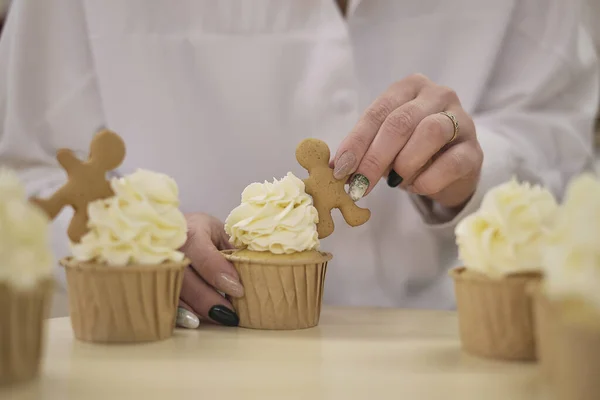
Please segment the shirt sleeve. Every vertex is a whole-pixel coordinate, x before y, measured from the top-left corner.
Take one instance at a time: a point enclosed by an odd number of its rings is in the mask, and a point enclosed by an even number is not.
[[[103,113],[98,93],[92,59],[89,48],[85,14],[80,0],[20,0],[12,3],[0,42],[0,166],[11,168],[17,172],[25,185],[28,195],[47,197],[65,182],[65,175],[55,159],[56,150],[62,147],[72,148],[80,155],[87,155],[90,136],[103,126]],[[57,259],[68,254],[67,226],[72,214],[70,209],[65,208],[52,225],[52,243]],[[57,271],[57,277],[62,281],[62,274]]]
[[[560,199],[568,182],[574,175],[593,168],[593,126],[598,104],[598,64],[591,38],[583,26],[579,2],[560,1],[548,3],[542,0],[519,0],[511,24],[508,28],[504,43],[489,77],[486,90],[472,116],[476,126],[478,139],[484,152],[484,159],[479,183],[474,195],[460,212],[452,212],[433,202],[415,195],[410,196],[425,223],[437,234],[444,237],[453,237],[455,226],[462,218],[478,209],[485,194],[489,189],[514,177],[546,186]]]

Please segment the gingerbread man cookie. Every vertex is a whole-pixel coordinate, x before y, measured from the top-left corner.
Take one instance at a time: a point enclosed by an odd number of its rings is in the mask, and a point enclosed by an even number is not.
[[[370,210],[358,207],[346,192],[345,187],[346,178],[338,180],[333,177],[333,170],[329,167],[330,151],[326,143],[317,139],[306,139],[297,146],[296,157],[301,166],[307,170],[310,177],[304,180],[306,192],[312,196],[314,205],[318,212],[319,220],[317,227],[318,234],[321,239],[330,235],[334,230],[334,223],[330,211],[335,208],[340,210],[346,222],[351,226],[358,226],[367,222],[371,215]]]
[[[72,242],[77,243],[87,231],[88,213],[87,209],[88,203],[113,196],[114,194],[105,176],[108,172],[117,168],[123,161],[125,157],[125,143],[115,132],[105,130],[98,133],[92,141],[88,161],[80,161],[70,149],[60,149],[57,153],[57,159],[59,163],[67,173],[68,181],[48,199],[33,198],[30,200],[44,210],[50,219],[54,219],[66,205],[70,205],[74,210],[74,214],[68,229],[68,236]]]

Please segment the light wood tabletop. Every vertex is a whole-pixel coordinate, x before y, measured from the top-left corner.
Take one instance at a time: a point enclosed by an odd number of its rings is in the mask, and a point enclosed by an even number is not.
[[[173,338],[162,342],[136,345],[97,345],[79,342],[73,339],[68,317],[49,320],[45,359],[40,376],[35,382],[0,391],[0,399],[22,400],[171,399],[369,399],[522,400],[547,399],[547,389],[541,384],[536,364],[489,361],[464,354],[460,349],[456,315],[452,312],[395,310],[391,309],[324,308],[319,327],[300,331],[260,331],[204,325],[193,331],[177,329]]]

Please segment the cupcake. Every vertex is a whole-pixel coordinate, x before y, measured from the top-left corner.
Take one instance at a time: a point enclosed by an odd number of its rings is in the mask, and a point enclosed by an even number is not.
[[[584,174],[574,179],[568,187],[564,202],[560,208],[556,225],[550,234],[543,262],[544,278],[541,287],[541,296],[548,305],[544,324],[539,329],[540,338],[546,345],[540,348],[540,358],[545,372],[555,386],[558,400],[590,400],[600,398],[600,383],[597,378],[597,373],[600,369],[600,180],[589,174]]]
[[[282,330],[300,329],[314,327],[319,322],[327,264],[332,258],[332,254],[319,251],[319,240],[331,235],[335,228],[331,213],[334,208],[338,208],[347,224],[354,227],[366,223],[370,218],[370,210],[359,208],[345,190],[347,178],[335,179],[333,171],[329,166],[330,151],[326,143],[317,139],[310,138],[302,141],[296,149],[296,160],[308,171],[309,177],[302,181],[291,173],[282,179],[271,182],[250,184],[243,192],[241,204],[232,211],[226,220],[225,227],[235,250],[225,252],[225,257],[235,266],[245,291],[244,297],[230,299],[240,318],[239,326],[248,328]]]
[[[60,205],[72,205],[76,212],[68,230],[73,255],[60,261],[66,271],[72,327],[76,338],[83,341],[107,343],[112,342],[142,342],[162,340],[171,336],[175,327],[176,313],[184,271],[189,262],[179,250],[187,238],[187,226],[183,213],[179,210],[178,187],[174,180],[166,175],[145,170],[138,170],[130,175],[106,181],[105,176],[108,168],[116,168],[124,156],[124,145],[117,135],[109,131],[103,131],[95,137],[91,147],[90,158],[87,162],[78,161],[69,151],[59,151],[59,160],[67,171],[70,180],[50,199],[34,201],[47,209],[52,217]]]
[[[225,222],[225,230],[236,250],[224,251],[225,256],[236,268],[245,291],[243,298],[229,298],[240,319],[239,326],[258,329],[287,330],[314,327],[319,321],[324,284],[328,261],[332,258],[331,254],[319,251],[319,239],[317,229],[318,215],[311,196],[306,193],[304,182],[289,172],[283,179],[251,184],[243,190],[241,204],[230,213]]]
[[[230,299],[239,316],[239,326],[248,328],[282,330],[300,329],[314,327],[319,322],[327,264],[332,258],[332,254],[319,251],[320,240],[334,233],[334,224],[331,214],[332,209],[338,208],[349,226],[358,226],[367,222],[371,214],[368,209],[359,208],[345,190],[347,178],[335,179],[333,171],[329,166],[330,151],[326,143],[320,140],[310,138],[302,141],[296,149],[296,159],[302,167],[308,171],[309,177],[302,181],[291,173],[282,179],[269,182],[251,184],[243,191],[241,204],[232,211],[226,220],[225,229],[236,250],[225,251],[223,255],[235,266],[245,291],[244,297]]]
[[[44,321],[48,316],[53,290],[52,270],[54,263],[49,240],[49,220],[41,210],[27,201],[25,190],[14,173],[0,168],[0,384],[8,384],[27,381],[33,378],[38,374],[44,343]]]
[[[508,360],[536,360],[532,303],[527,289],[540,281],[542,252],[546,237],[555,219],[558,206],[555,199],[550,192],[540,187],[518,182],[514,179],[490,190],[485,196],[479,210],[461,221],[456,228],[456,239],[463,266],[449,272],[454,280],[461,342],[465,351],[483,357]]]

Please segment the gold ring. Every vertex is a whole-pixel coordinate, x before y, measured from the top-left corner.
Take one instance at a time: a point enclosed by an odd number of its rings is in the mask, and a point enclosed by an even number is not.
[[[443,115],[444,115],[450,119],[453,125],[454,130],[453,135],[449,141],[446,143],[450,143],[455,140],[459,133],[459,124],[455,115],[450,112],[447,111],[443,111],[439,113]]]

